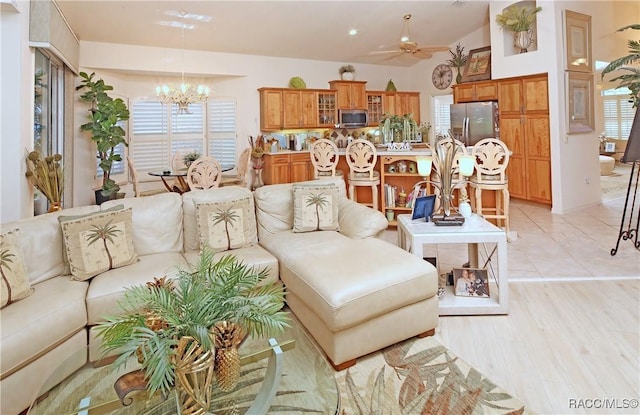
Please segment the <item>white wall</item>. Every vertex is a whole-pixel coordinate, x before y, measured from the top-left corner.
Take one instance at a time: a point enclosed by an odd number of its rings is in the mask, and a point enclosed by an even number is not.
[[[0,59],[2,66],[0,73],[0,91],[2,91],[0,102],[0,112],[2,119],[0,126],[0,215],[2,223],[33,215],[33,191],[25,176],[26,171],[25,150],[33,149],[33,94],[34,80],[32,72],[34,57],[27,44],[28,37],[29,5],[28,1],[16,1],[14,6],[5,3],[1,4],[0,21]]]
[[[538,1],[537,5],[543,8],[537,15],[537,51],[514,55],[504,52],[512,46],[504,44],[511,39],[504,35],[495,21],[495,16],[514,2],[492,1],[490,5],[490,16],[492,47],[492,71],[494,79],[548,72],[549,82],[549,105],[550,121],[553,213],[564,213],[601,202],[597,136],[602,129],[602,123],[599,97],[594,97],[596,123],[594,131],[586,134],[567,134],[563,28],[563,10],[569,10],[592,16],[592,61],[599,60],[609,61],[625,54],[626,41],[619,35],[612,35],[620,26],[639,22],[640,3],[625,1]],[[626,33],[628,39],[635,33]]]

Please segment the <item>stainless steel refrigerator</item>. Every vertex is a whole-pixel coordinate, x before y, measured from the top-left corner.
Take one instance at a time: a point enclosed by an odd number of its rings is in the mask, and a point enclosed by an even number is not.
[[[453,137],[464,143],[467,146],[472,146],[482,139],[487,138],[499,138],[499,131],[498,108],[497,102],[493,101],[487,101],[485,102],[479,102],[456,104],[450,105],[450,117],[451,133]]]

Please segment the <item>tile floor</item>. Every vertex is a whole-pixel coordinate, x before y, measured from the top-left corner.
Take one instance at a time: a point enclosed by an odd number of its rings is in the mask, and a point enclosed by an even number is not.
[[[563,279],[594,279],[606,277],[640,277],[640,252],[634,248],[630,240],[621,240],[616,256],[610,256],[610,250],[616,246],[625,198],[619,195],[612,198],[606,198],[603,204],[590,207],[564,215],[552,214],[549,207],[513,199],[510,207],[511,219],[511,230],[517,232],[517,237],[508,244],[508,256],[509,280]],[[466,263],[466,247],[461,245],[448,244],[425,250],[425,256],[438,256],[440,274]],[[386,231],[383,239],[396,243],[396,228]]]

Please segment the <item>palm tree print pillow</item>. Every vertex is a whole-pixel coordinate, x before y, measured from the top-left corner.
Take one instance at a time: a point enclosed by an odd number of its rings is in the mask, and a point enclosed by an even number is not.
[[[0,234],[0,260],[1,286],[0,290],[1,294],[1,308],[2,308],[18,300],[25,298],[31,294],[33,290],[29,283],[21,247],[20,229],[16,228],[4,233]]]
[[[114,268],[122,267],[137,262],[137,256],[134,249],[133,238],[132,209],[128,208],[123,210],[98,212],[79,217],[59,218],[62,230],[65,251],[69,264],[72,278],[78,280],[85,280]]]
[[[240,248],[252,245],[250,238],[250,228],[251,224],[249,218],[252,213],[251,210],[250,196],[245,198],[221,202],[205,202],[196,203],[196,219],[198,226],[200,249],[208,246],[215,251],[226,251]]]
[[[339,194],[338,187],[334,185],[319,185],[293,184],[294,208],[294,223],[293,232],[332,231],[339,231],[338,214],[338,200]]]

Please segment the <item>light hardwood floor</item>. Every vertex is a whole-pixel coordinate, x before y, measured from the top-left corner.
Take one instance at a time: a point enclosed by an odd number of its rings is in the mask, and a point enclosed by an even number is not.
[[[624,199],[612,199],[603,204],[566,215],[553,215],[547,207],[513,201],[511,229],[518,233],[517,239],[508,244],[509,266],[509,314],[504,316],[442,316],[435,335],[444,345],[499,385],[526,403],[529,409],[540,414],[640,414],[640,408],[622,408],[640,399],[640,254],[629,241],[621,241],[618,254],[612,257],[609,251],[616,243]],[[453,248],[449,246],[436,254],[446,257],[441,269],[458,263],[462,247]],[[608,400],[609,407],[592,408],[595,399]],[[395,231],[388,231],[385,239],[395,241]]]

